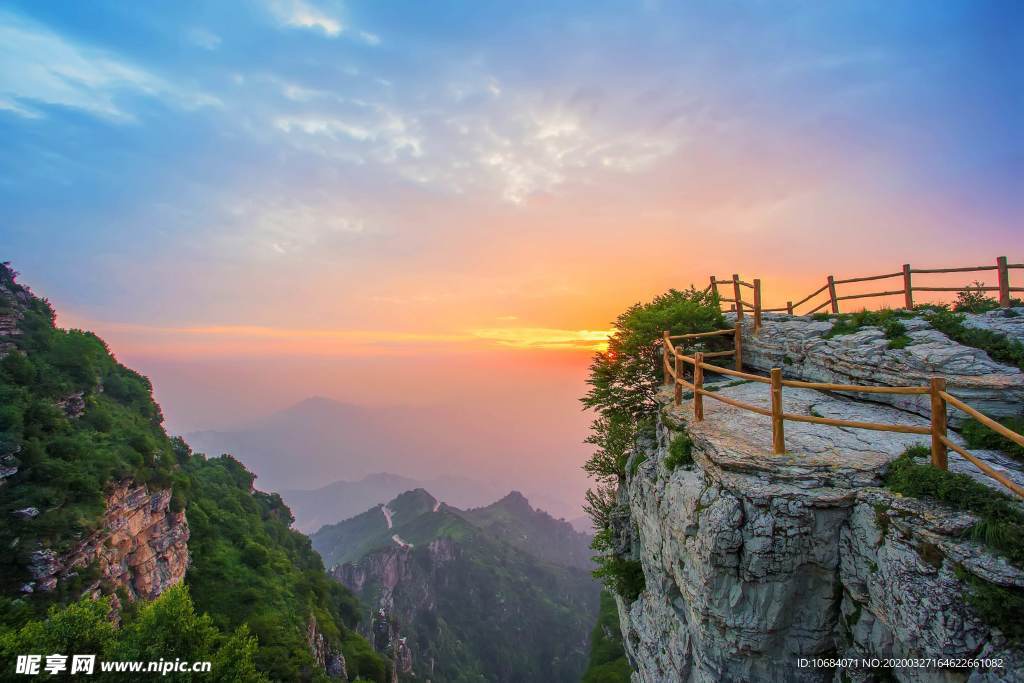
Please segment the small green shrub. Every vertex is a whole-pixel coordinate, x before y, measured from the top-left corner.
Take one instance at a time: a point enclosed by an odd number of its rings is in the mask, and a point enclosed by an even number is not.
[[[688,434],[684,432],[680,432],[671,442],[668,450],[668,454],[664,461],[665,466],[671,471],[681,466],[689,466],[693,464],[692,449],[693,443]]]
[[[1024,344],[1004,334],[991,330],[968,327],[964,324],[965,318],[964,314],[942,309],[925,316],[933,328],[941,332],[951,339],[961,344],[983,350],[995,361],[1015,366],[1024,371]]]
[[[972,286],[968,286],[959,292],[953,306],[953,310],[957,312],[976,313],[982,313],[996,309],[1000,307],[998,300],[987,295],[983,289],[985,284],[983,282],[975,281]]]
[[[961,433],[969,448],[981,449],[1000,450],[1020,460],[1024,460],[1024,447],[1006,438],[990,429],[971,417],[963,425]],[[1005,417],[998,419],[999,423],[1017,433],[1024,433],[1024,417]]]
[[[823,337],[828,339],[847,334],[852,334],[867,326],[879,327],[889,341],[888,347],[892,349],[905,348],[912,341],[906,333],[906,329],[900,320],[911,317],[911,313],[901,310],[884,309],[879,311],[871,311],[865,310],[851,314],[842,314],[835,317],[832,328]]]
[[[599,567],[592,573],[595,577],[603,581],[605,585],[629,602],[635,601],[645,588],[645,577],[640,562],[615,555],[600,556]]]
[[[914,460],[929,454],[929,450],[921,445],[907,450],[903,455],[892,463],[885,477],[885,486],[891,490],[909,496],[934,499],[955,508],[973,513],[980,519],[970,530],[971,538],[1002,554],[1014,564],[1024,567],[1024,514],[1015,500],[976,481],[967,475],[945,471]]]

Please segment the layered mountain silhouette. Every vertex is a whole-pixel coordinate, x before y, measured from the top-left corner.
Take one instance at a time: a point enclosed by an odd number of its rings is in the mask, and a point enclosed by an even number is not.
[[[508,492],[508,486],[485,480],[482,476],[452,476],[449,472],[479,472],[480,454],[470,419],[466,433],[454,433],[442,425],[451,425],[455,419],[447,407],[362,407],[322,397],[312,397],[258,420],[225,430],[211,430],[189,433],[186,438],[196,450],[212,456],[231,452],[258,476],[259,488],[279,491],[295,513],[297,529],[310,533],[324,524],[347,518],[375,504],[389,500],[404,491],[423,487],[446,502],[464,508],[484,505]],[[562,514],[576,514],[565,496],[542,498],[533,490],[530,495],[544,507]],[[512,457],[500,451],[500,444],[490,444],[488,452],[492,458]],[[324,486],[308,485],[312,482],[324,482]]]

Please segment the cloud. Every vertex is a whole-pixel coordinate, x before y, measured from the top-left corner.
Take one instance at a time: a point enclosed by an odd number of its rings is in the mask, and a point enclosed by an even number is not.
[[[135,116],[125,109],[119,100],[121,95],[132,94],[159,98],[185,109],[220,105],[219,100],[202,92],[184,89],[109,53],[92,48],[78,45],[45,27],[8,13],[0,13],[0,108],[25,117],[42,117],[36,104],[55,105],[77,109],[115,122],[131,122]]]
[[[317,30],[332,38],[339,36],[346,29],[340,20],[301,0],[271,0],[269,7],[272,13],[283,25],[293,28],[297,28]]]
[[[287,255],[308,253],[312,249],[338,237],[358,235],[367,231],[367,223],[354,208],[342,200],[322,198],[300,199],[271,198],[250,196],[233,200],[224,209],[229,226],[221,232],[222,237],[234,249],[256,250],[265,254]]]

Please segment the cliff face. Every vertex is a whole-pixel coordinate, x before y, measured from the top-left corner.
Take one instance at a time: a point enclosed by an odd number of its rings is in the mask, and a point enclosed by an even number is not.
[[[182,580],[189,565],[188,539],[189,530],[184,511],[173,512],[169,508],[172,493],[168,488],[150,492],[146,486],[135,486],[129,480],[116,485],[106,496],[106,506],[100,529],[62,555],[48,549],[34,550],[30,560],[29,571],[33,579],[22,588],[22,592],[53,591],[60,581],[95,563],[99,567],[100,577],[86,589],[97,594],[114,592],[122,589],[129,599],[155,599],[166,589]]]
[[[316,616],[310,615],[307,626],[306,637],[307,644],[317,666],[321,670],[330,678],[342,680],[348,680],[347,665],[343,654],[334,650],[330,645],[326,636],[321,631]]]
[[[1010,645],[999,630],[984,623],[964,599],[972,576],[1005,587],[1024,588],[1024,572],[962,536],[975,520],[969,515],[897,495],[879,486],[887,464],[922,437],[786,423],[787,455],[770,455],[770,423],[763,417],[706,398],[704,422],[693,422],[691,402],[675,408],[667,391],[662,396],[657,443],[648,444],[647,457],[619,493],[625,511],[618,526],[621,549],[642,562],[647,588],[631,605],[618,598],[623,640],[639,681],[784,681],[879,680],[876,673],[857,673],[799,667],[800,657],[1003,657],[1006,667],[987,672],[985,680],[1017,680],[1024,662],[1024,652]],[[893,408],[833,398],[808,390],[785,391],[785,411],[888,422],[912,422],[913,416]],[[694,465],[670,470],[663,464],[671,438],[684,428],[692,438]],[[734,399],[767,406],[768,392],[762,384],[746,384],[720,389]],[[897,680],[966,680],[967,673],[900,669]]]

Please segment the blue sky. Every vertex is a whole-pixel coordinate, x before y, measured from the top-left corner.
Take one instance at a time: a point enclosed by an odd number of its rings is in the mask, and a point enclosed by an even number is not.
[[[181,432],[249,419],[314,394],[370,403],[442,402],[479,414],[478,444],[500,444],[509,453],[480,463],[483,472],[512,482],[542,472],[550,487],[582,490],[586,418],[578,408],[589,345],[623,307],[671,287],[734,273],[763,278],[768,305],[797,299],[819,287],[826,273],[849,276],[891,272],[907,261],[924,266],[978,265],[1002,254],[1023,262],[1020,220],[1024,210],[1024,4],[1017,2],[343,2],[335,0],[253,0],[246,2],[68,2],[7,2],[0,6],[0,259],[12,261],[25,282],[54,301],[62,323],[97,330],[123,360],[152,376],[171,429]],[[465,423],[437,426],[457,434]]]
[[[563,219],[598,196],[603,211],[626,217],[643,234],[643,212],[682,210],[648,188],[673,182],[675,198],[704,202],[699,209],[751,209],[753,214],[717,218],[765,236],[775,228],[763,214],[781,202],[801,204],[800,194],[816,196],[790,225],[810,225],[827,207],[843,213],[843,193],[855,191],[862,203],[893,203],[892,215],[936,200],[977,221],[973,228],[994,241],[1010,238],[1020,206],[1024,82],[1021,5],[1009,2],[805,3],[345,3],[320,0],[258,0],[237,3],[15,2],[0,10],[0,208],[0,249],[61,301],[91,317],[131,321],[146,316],[156,302],[179,323],[192,316],[180,295],[223,292],[225,303],[209,306],[208,323],[230,310],[251,313],[232,286],[216,284],[225,274],[251,284],[255,272],[277,271],[292,278],[331,271],[333,283],[419,269],[427,278],[469,266],[486,232],[517,233],[557,215],[564,243],[606,229]],[[174,294],[175,275],[186,265],[198,287]],[[352,319],[372,319],[355,304]]]

